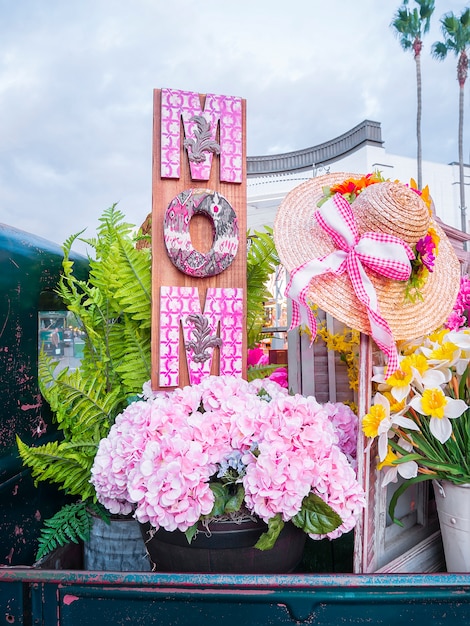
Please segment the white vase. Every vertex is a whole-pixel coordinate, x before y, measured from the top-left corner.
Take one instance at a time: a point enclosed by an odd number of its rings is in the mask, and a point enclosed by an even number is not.
[[[434,480],[433,484],[446,562],[447,572],[470,572],[470,484],[457,485],[445,480]]]

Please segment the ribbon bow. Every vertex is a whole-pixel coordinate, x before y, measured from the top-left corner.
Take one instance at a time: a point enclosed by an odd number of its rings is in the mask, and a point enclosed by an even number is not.
[[[310,328],[313,340],[316,335],[316,319],[306,300],[310,279],[328,273],[339,275],[347,272],[358,300],[365,306],[371,329],[371,335],[380,349],[388,356],[388,375],[392,374],[398,367],[398,354],[391,330],[387,321],[381,316],[375,289],[365,270],[366,267],[381,275],[394,280],[405,281],[410,277],[411,269],[410,260],[416,258],[410,245],[393,235],[382,233],[367,232],[359,236],[351,206],[341,194],[337,193],[322,205],[315,213],[315,218],[324,231],[329,234],[338,249],[323,257],[310,260],[292,271],[285,295],[293,300],[291,329],[301,324],[305,324]]]

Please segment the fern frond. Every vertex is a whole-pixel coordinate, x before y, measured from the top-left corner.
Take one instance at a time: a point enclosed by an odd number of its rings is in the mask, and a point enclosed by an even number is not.
[[[269,365],[248,367],[247,370],[247,380],[250,381],[257,379],[263,379],[268,377],[277,369],[285,366],[286,365],[274,364]]]
[[[85,243],[92,246],[95,250],[97,258],[104,258],[108,255],[110,248],[116,240],[117,234],[125,235],[129,235],[134,228],[132,224],[124,222],[125,216],[117,207],[117,203],[114,203],[112,206],[105,210],[99,219],[100,224],[97,230],[97,237],[89,239],[80,239]]]
[[[106,381],[103,377],[99,379],[96,370],[85,377],[81,369],[72,372],[67,369],[63,370],[56,375],[52,383],[48,383],[53,372],[50,356],[40,355],[39,362],[40,381],[42,394],[50,405],[59,428],[63,431],[64,436],[72,440],[76,436],[84,440],[94,441],[106,435],[116,416],[123,407],[127,393],[118,381],[112,390],[108,392],[106,388]]]
[[[79,495],[84,499],[95,497],[95,491],[90,482],[90,472],[97,449],[98,444],[87,441],[70,443],[65,441],[59,442],[55,441],[36,447],[27,446],[17,435],[17,444],[20,456],[24,464],[31,469],[32,476],[36,483],[48,481],[59,485],[61,489],[72,495]]]
[[[125,313],[144,327],[150,327],[151,323],[151,263],[150,250],[146,248],[137,249],[130,241],[119,237],[117,249],[119,256],[118,271],[114,275],[113,287],[115,290],[113,295],[121,311]]]
[[[247,256],[247,327],[248,347],[254,347],[259,340],[260,334],[264,324],[264,303],[272,297],[267,287],[268,280],[275,270],[279,260],[275,246],[271,228],[266,226],[264,231],[255,231],[253,235],[249,234],[250,243]]]
[[[123,335],[125,338],[125,349],[121,355],[119,361],[117,352],[123,341],[117,342],[115,353],[112,337],[110,339],[110,348],[113,354],[113,358],[116,364],[116,370],[119,375],[125,395],[141,393],[143,383],[151,378],[151,339],[150,328],[142,328],[137,330],[134,323],[126,316],[123,319]]]
[[[39,360],[39,380],[41,392],[50,406],[64,440],[30,448],[18,439],[18,447],[24,463],[29,466],[36,481],[49,481],[57,484],[68,493],[90,499],[95,499],[94,487],[89,482],[91,468],[99,440],[108,434],[116,416],[125,406],[127,397],[141,392],[142,386],[151,376],[151,264],[150,249],[135,247],[134,227],[124,221],[124,216],[114,204],[102,214],[95,239],[81,239],[93,247],[95,259],[89,259],[89,276],[85,281],[76,276],[70,256],[72,244],[82,233],[71,236],[63,246],[64,254],[61,276],[56,290],[68,310],[75,314],[82,327],[85,343],[81,365],[74,371],[66,369],[58,372],[57,362],[43,353]]]
[[[52,518],[45,520],[39,538],[36,559],[39,560],[51,552],[59,546],[63,546],[71,542],[76,543],[89,540],[92,524],[92,517],[85,502],[81,501],[76,503],[64,505]]]

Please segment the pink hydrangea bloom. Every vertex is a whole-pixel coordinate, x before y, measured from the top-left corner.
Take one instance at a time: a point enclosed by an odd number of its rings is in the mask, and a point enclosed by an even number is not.
[[[312,397],[292,396],[274,380],[264,379],[250,382],[231,376],[211,376],[196,385],[166,393],[153,393],[147,384],[144,394],[146,399],[133,403],[118,416],[107,437],[100,442],[92,470],[91,481],[95,487],[98,500],[113,513],[133,513],[139,522],[148,522],[156,528],[185,531],[196,523],[200,517],[211,513],[215,498],[210,485],[229,471],[236,474],[236,481],[244,485],[246,508],[266,521],[279,514],[287,521],[299,512],[304,498],[311,492],[317,494],[341,515],[343,524],[332,534],[336,536],[353,528],[363,497],[352,468],[339,446],[349,450],[354,433],[354,422],[347,410],[335,405],[323,407]]]
[[[338,444],[340,449],[347,457],[353,467],[356,467],[357,442],[359,421],[357,416],[350,407],[342,403],[326,403],[324,407],[328,415],[330,420],[334,426],[339,439]]]

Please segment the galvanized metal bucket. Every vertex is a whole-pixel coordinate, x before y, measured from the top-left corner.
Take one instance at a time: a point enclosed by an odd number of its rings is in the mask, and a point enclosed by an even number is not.
[[[435,481],[433,483],[443,543],[447,570],[449,572],[470,572],[470,484],[457,485],[447,481]]]
[[[89,541],[84,543],[84,570],[111,571],[151,571],[139,525],[134,518],[111,518],[109,525],[100,518],[94,516]]]

